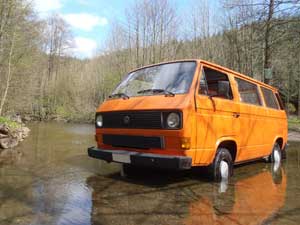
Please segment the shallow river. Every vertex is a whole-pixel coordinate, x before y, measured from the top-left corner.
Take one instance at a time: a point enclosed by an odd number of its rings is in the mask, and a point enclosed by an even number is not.
[[[40,123],[30,125],[31,135],[16,149],[20,153],[12,155],[7,159],[5,164],[0,164],[0,224],[64,224],[68,225],[83,224],[129,224],[173,224],[300,224],[300,144],[290,143],[288,154],[281,167],[276,173],[272,172],[272,165],[260,162],[235,167],[235,175],[228,185],[209,182],[199,170],[195,170],[177,173],[173,172],[142,170],[130,176],[121,176],[119,164],[109,164],[87,157],[86,147],[94,145],[93,135],[94,127],[89,125],[70,124]]]

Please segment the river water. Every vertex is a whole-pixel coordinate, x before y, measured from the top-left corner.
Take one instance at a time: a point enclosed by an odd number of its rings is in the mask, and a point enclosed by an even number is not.
[[[296,143],[290,143],[287,158],[275,173],[272,165],[260,162],[235,167],[233,179],[227,184],[218,184],[208,181],[198,169],[178,173],[174,172],[143,170],[126,177],[121,175],[119,165],[114,163],[108,164],[95,159],[88,158],[86,148],[95,144],[93,139],[94,129],[92,125],[48,123],[30,124],[31,132],[29,137],[15,149],[20,153],[11,155],[4,163],[0,164],[0,224],[64,224],[68,225],[101,224],[105,225],[110,224],[138,224],[184,224],[188,225],[205,224],[300,224],[300,145]]]

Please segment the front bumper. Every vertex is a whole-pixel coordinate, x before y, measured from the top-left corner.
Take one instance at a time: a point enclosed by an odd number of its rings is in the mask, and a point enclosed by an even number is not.
[[[170,156],[157,154],[133,152],[124,150],[106,150],[93,147],[88,148],[88,153],[89,157],[100,159],[104,160],[108,162],[114,162],[132,164],[132,165],[148,167],[167,169],[178,170],[190,169],[192,164],[192,158],[184,156]]]

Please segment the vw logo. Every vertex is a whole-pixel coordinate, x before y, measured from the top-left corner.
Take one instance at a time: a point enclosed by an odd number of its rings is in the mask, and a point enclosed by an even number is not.
[[[128,125],[130,122],[130,117],[128,116],[124,116],[123,120],[124,124]]]

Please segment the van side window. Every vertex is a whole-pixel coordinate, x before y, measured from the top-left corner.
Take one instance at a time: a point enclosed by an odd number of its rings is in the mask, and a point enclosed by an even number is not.
[[[265,102],[267,107],[275,109],[279,109],[279,107],[276,101],[276,99],[272,90],[262,87],[261,88],[264,98]]]
[[[199,94],[208,95],[208,87],[207,83],[204,69],[202,69],[202,74],[200,80],[200,85]]]
[[[222,98],[227,99],[233,99],[232,91],[230,85],[230,83],[228,77],[225,73],[219,72],[219,71],[204,67],[202,71],[202,75],[200,81],[200,85],[199,94]]]
[[[239,78],[235,78],[236,81],[238,86],[238,90],[240,95],[240,101],[243,102],[256,105],[262,105],[257,85],[247,81]]]

